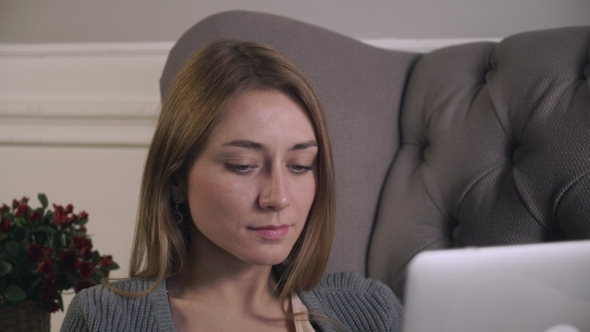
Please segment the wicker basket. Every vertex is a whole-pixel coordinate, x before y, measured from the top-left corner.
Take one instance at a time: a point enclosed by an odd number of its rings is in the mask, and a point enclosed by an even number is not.
[[[30,332],[50,332],[50,314],[44,308],[43,304],[39,301],[30,300],[26,300],[16,305],[0,305],[0,331],[5,332],[21,332],[25,331]]]

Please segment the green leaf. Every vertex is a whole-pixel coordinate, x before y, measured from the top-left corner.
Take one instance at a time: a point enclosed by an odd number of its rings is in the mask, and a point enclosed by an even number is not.
[[[40,283],[40,282],[44,280],[44,277],[40,276],[30,285],[28,292],[30,292],[29,293],[37,287]]]
[[[96,283],[100,283],[100,281],[104,276],[105,274],[106,273],[99,269],[95,269],[94,272],[94,274],[91,279],[91,282]]]
[[[6,248],[8,253],[15,257],[18,257],[19,253],[20,246],[19,245],[16,241],[11,241],[6,244]]]
[[[39,193],[37,197],[41,203],[44,210],[47,208],[48,204],[48,200],[45,194],[41,193]]]
[[[66,276],[67,282],[72,285],[76,285],[78,282],[79,278],[80,278],[78,274],[71,273],[67,273]]]
[[[15,279],[19,280],[25,276],[30,275],[31,272],[25,267],[21,265],[17,262],[13,262],[12,266],[12,270],[10,276]]]
[[[75,229],[72,229],[71,234],[72,235],[80,237],[85,237],[86,235],[86,233],[84,231]]]
[[[88,221],[88,218],[80,218],[76,223],[81,226],[85,225]]]
[[[113,263],[111,265],[107,267],[107,271],[108,270],[110,271],[119,269],[119,265],[115,262],[111,262]]]
[[[15,217],[14,220],[14,225],[19,228],[22,228],[26,221],[24,217]]]
[[[56,297],[58,301],[59,307],[62,312],[64,311],[63,299],[61,293],[58,292],[56,296]]]
[[[92,253],[92,256],[91,261],[94,266],[98,264],[100,261],[100,255],[98,251],[96,250],[95,249]]]
[[[56,230],[52,227],[48,225],[41,225],[36,228],[36,231],[40,231],[49,233],[53,234],[57,233],[57,230]]]
[[[19,287],[13,285],[9,285],[6,289],[4,293],[4,297],[9,300],[12,301],[20,301],[25,299],[26,297],[26,293]]]
[[[12,271],[12,265],[8,262],[4,261],[0,261],[0,276],[5,276]]]
[[[54,234],[52,233],[48,233],[48,239],[47,246],[52,247],[53,249],[54,245]]]

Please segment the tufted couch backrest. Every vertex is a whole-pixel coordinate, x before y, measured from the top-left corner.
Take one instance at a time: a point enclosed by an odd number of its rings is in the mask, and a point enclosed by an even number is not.
[[[180,68],[189,57],[209,42],[221,38],[230,38],[247,41],[258,41],[272,46],[286,54],[298,64],[312,82],[324,107],[330,132],[336,170],[337,202],[337,228],[328,270],[332,272],[353,270],[366,275],[366,256],[381,191],[388,171],[399,146],[399,116],[404,88],[413,64],[419,58],[418,54],[389,51],[372,47],[355,40],[321,28],[283,17],[268,14],[240,11],[233,11],[213,15],[199,22],[183,34],[171,51],[160,81],[162,96]]]
[[[524,33],[507,38],[500,43],[474,43],[445,48],[425,55],[378,49],[319,27],[273,15],[240,11],[216,14],[196,24],[182,36],[171,51],[160,82],[162,96],[184,62],[204,45],[219,38],[259,41],[273,46],[293,59],[312,81],[324,106],[333,144],[337,186],[337,229],[328,272],[351,270],[385,281],[402,297],[405,269],[410,259],[422,250],[469,246],[481,246],[590,238],[590,27],[576,27]]]
[[[369,255],[369,275],[385,281],[401,297],[406,265],[419,251],[455,247],[501,245],[590,238],[590,82],[590,27],[574,27],[523,33],[509,37],[498,43],[475,43],[446,48],[422,56],[411,73],[401,114],[401,146],[389,172],[382,195]]]

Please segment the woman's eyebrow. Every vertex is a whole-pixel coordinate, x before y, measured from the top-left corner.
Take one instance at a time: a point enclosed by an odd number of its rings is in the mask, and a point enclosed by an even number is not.
[[[226,146],[232,146],[245,148],[255,150],[268,150],[268,148],[264,145],[260,143],[252,141],[246,140],[235,140],[223,144],[224,148]]]
[[[268,150],[268,148],[263,144],[256,142],[248,140],[235,140],[223,144],[223,146],[231,146],[244,148],[254,150]],[[289,150],[289,151],[306,149],[312,147],[317,147],[318,143],[314,140],[311,140],[299,143],[293,145]]]
[[[295,144],[294,146],[289,149],[291,151],[296,150],[300,150],[312,147],[317,147],[318,145],[316,141],[314,140],[310,140],[305,142]]]

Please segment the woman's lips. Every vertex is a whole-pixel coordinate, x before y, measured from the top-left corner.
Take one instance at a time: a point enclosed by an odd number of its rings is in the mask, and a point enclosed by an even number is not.
[[[276,226],[274,225],[258,227],[248,227],[248,229],[256,234],[261,237],[268,240],[279,240],[285,237],[289,231],[289,226],[281,224]]]

